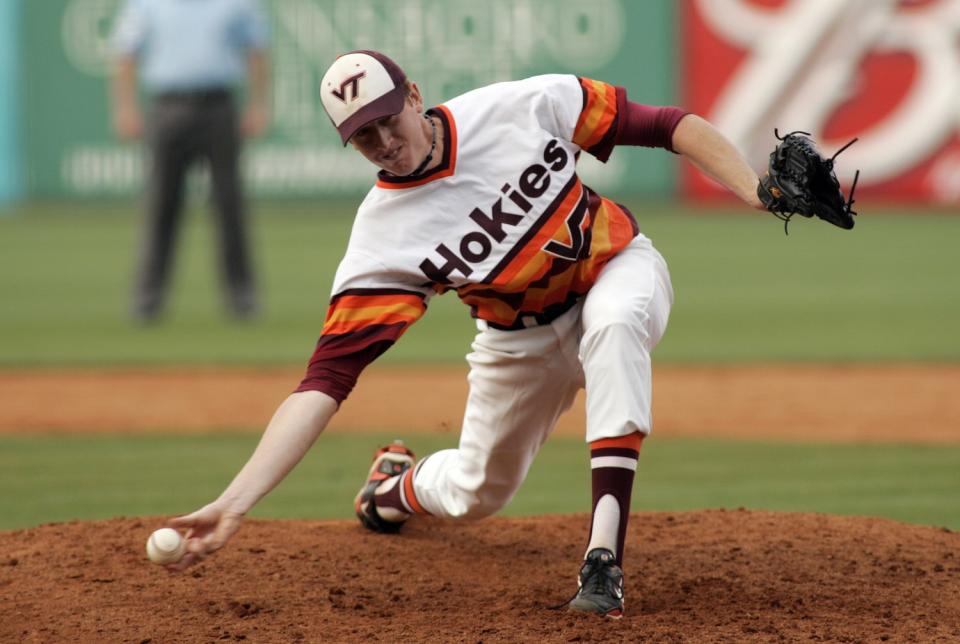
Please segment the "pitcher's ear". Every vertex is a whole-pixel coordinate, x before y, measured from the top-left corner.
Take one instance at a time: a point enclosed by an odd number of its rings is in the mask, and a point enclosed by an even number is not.
[[[414,82],[407,79],[405,83],[406,99],[413,105],[422,108],[423,101],[421,93],[418,86]]]

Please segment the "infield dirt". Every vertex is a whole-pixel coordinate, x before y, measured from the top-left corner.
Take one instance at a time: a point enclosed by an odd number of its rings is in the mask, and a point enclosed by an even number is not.
[[[654,370],[654,436],[738,437],[768,440],[957,443],[960,439],[960,364],[811,365],[661,366]],[[0,432],[174,432],[262,430],[278,404],[298,385],[303,370],[295,369],[198,369],[103,370],[30,370],[0,371]],[[378,367],[366,371],[330,426],[351,431],[458,432],[467,389],[465,368],[457,367]],[[584,424],[582,398],[559,421],[557,433],[582,436]]]

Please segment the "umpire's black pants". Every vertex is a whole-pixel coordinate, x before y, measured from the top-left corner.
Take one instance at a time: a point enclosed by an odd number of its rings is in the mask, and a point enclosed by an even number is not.
[[[154,97],[147,122],[146,140],[150,156],[146,180],[145,229],[135,296],[135,315],[144,320],[153,319],[162,311],[167,291],[175,245],[183,209],[187,171],[195,161],[208,161],[212,188],[212,198],[219,236],[222,276],[228,304],[234,314],[243,317],[254,313],[257,305],[248,242],[246,215],[240,172],[240,153],[242,144],[235,104],[231,92],[224,89],[198,92],[162,94]]]

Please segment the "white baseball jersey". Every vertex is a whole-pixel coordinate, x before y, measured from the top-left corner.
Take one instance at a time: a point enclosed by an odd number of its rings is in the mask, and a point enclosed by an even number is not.
[[[582,184],[576,173],[576,156],[583,149],[605,161],[612,150],[618,115],[627,101],[624,89],[570,75],[547,75],[495,84],[466,93],[432,110],[445,124],[443,158],[438,166],[417,177],[395,177],[382,172],[359,208],[347,250],[337,272],[325,325],[299,390],[322,390],[341,402],[350,391],[360,370],[394,343],[424,312],[432,295],[454,290],[476,317],[496,329],[516,329],[548,323],[569,309],[591,289],[601,269],[639,233],[636,222],[626,208],[602,197]]]

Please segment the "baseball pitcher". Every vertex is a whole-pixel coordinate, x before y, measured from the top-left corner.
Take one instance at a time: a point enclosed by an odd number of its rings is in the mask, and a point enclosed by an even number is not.
[[[654,107],[630,102],[623,88],[571,75],[546,75],[481,87],[426,111],[418,88],[391,59],[377,51],[357,51],[338,57],[323,77],[319,89],[325,110],[342,139],[379,169],[377,180],[358,209],[350,241],[337,271],[325,324],[300,386],[279,407],[251,458],[219,498],[194,513],[171,520],[171,526],[188,529],[188,555],[175,567],[181,569],[220,549],[241,524],[243,515],[297,464],[349,394],[362,370],[396,342],[427,310],[432,297],[452,290],[470,308],[478,330],[469,355],[469,389],[458,447],[418,459],[400,442],[379,449],[354,505],[364,527],[392,534],[414,515],[474,519],[495,513],[513,498],[538,451],[581,387],[586,387],[586,438],[591,456],[593,505],[577,592],[568,608],[620,618],[624,607],[622,566],[632,484],[642,443],[651,430],[651,352],[665,331],[674,295],[666,263],[628,209],[591,190],[577,177],[577,158],[584,151],[605,162],[618,145],[652,146],[685,156],[752,207],[762,208],[758,177],[726,138],[703,119],[675,107]]]

